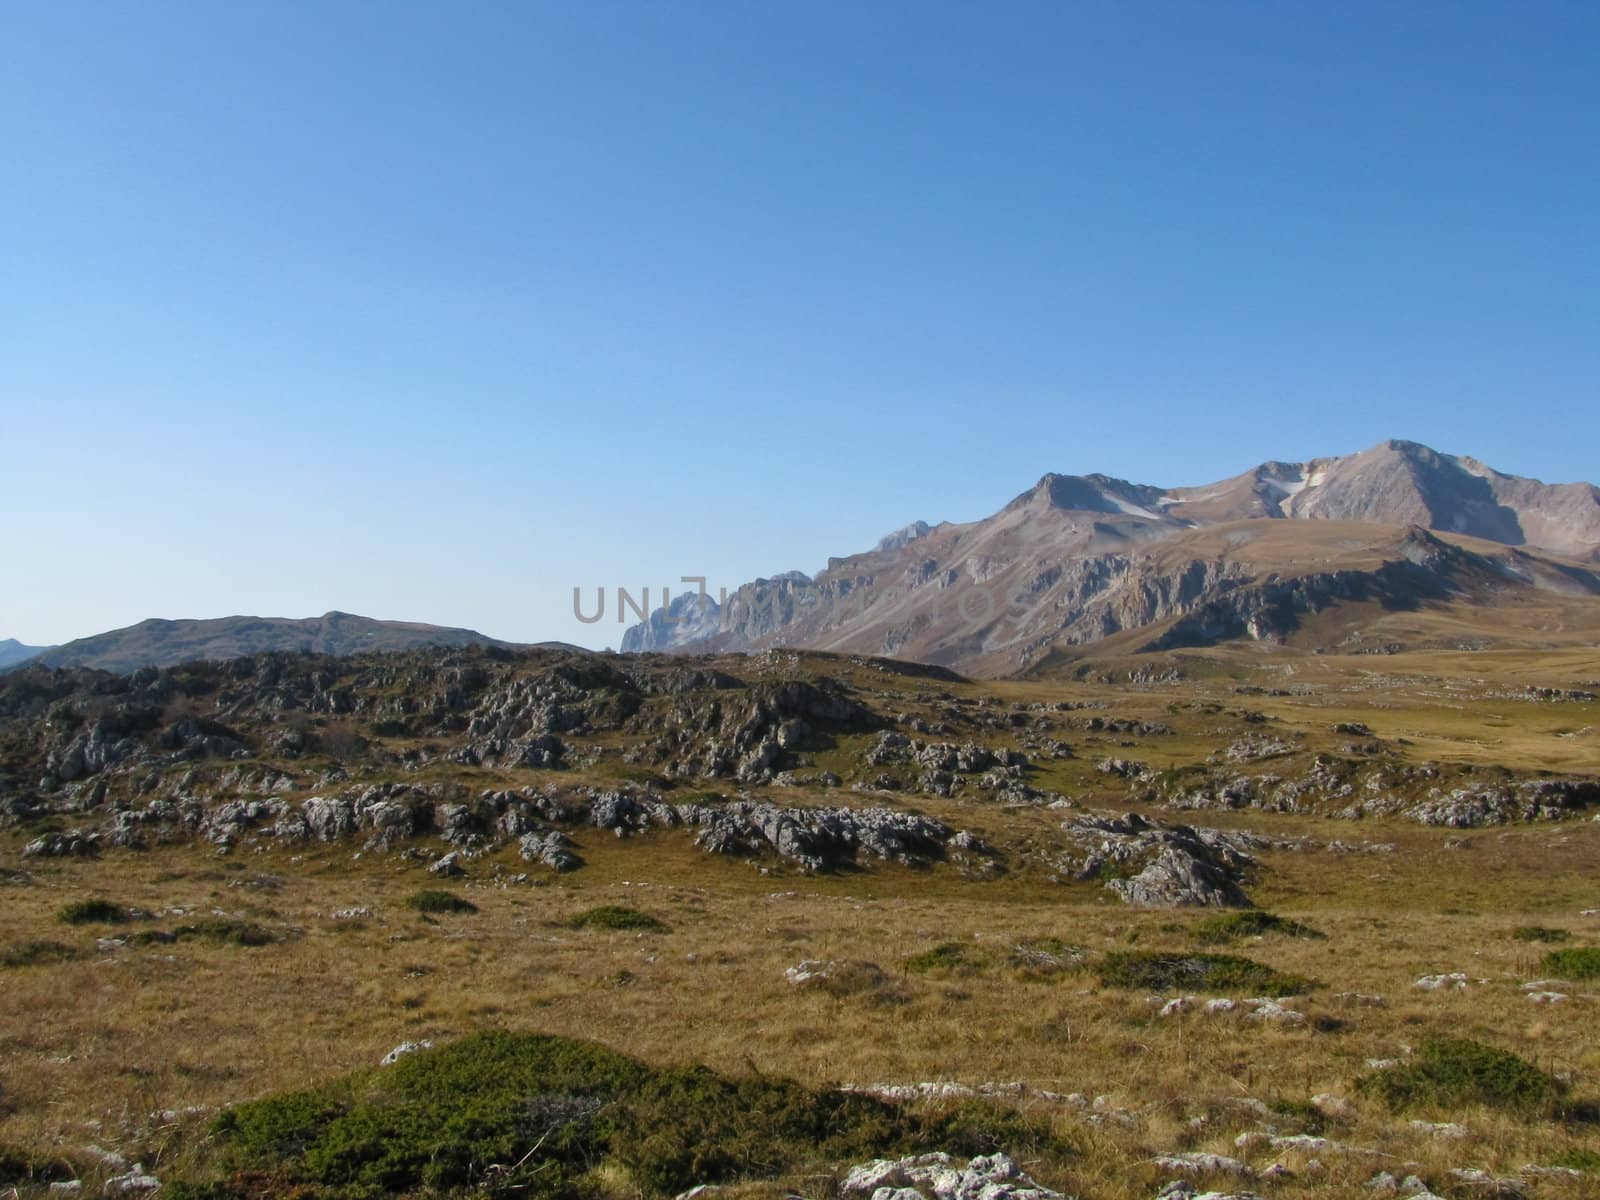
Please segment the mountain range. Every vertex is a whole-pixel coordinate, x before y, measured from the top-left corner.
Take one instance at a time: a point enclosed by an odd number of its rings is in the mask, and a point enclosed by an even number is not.
[[[1141,652],[1241,638],[1278,644],[1311,633],[1318,649],[1359,646],[1383,615],[1422,610],[1472,612],[1496,635],[1527,625],[1504,615],[1509,606],[1539,604],[1542,622],[1556,631],[1600,612],[1600,489],[1586,483],[1552,485],[1501,473],[1470,457],[1442,454],[1413,441],[1389,441],[1354,455],[1263,464],[1219,483],[1166,489],[1098,475],[1046,475],[996,514],[973,523],[909,524],[865,553],[834,559],[814,578],[797,571],[746,583],[725,600],[684,594],[625,633],[622,650],[727,651],[789,646],[910,658],[984,675],[1012,674],[1071,657],[1083,646]],[[1337,611],[1344,621],[1311,618]]]
[[[1037,672],[1095,655],[1131,654],[1236,640],[1325,651],[1503,644],[1542,645],[1600,634],[1600,489],[1588,483],[1550,485],[1496,471],[1474,458],[1443,454],[1415,442],[1389,441],[1357,454],[1298,462],[1273,461],[1207,486],[1162,488],[1100,475],[1047,475],[987,519],[964,523],[914,521],[884,537],[868,552],[834,558],[814,577],[796,570],[752,581],[721,597],[680,594],[624,633],[623,652],[734,652],[786,647],[898,657],[992,677]],[[119,671],[286,650],[339,655],[430,646],[513,645],[469,629],[373,619],[335,611],[307,620],[237,616],[203,620],[152,620],[48,648],[0,640],[0,668],[79,666]]]

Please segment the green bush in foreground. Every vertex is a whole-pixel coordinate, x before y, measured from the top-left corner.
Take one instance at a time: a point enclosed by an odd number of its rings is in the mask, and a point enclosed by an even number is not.
[[[1516,1055],[1469,1039],[1435,1039],[1424,1043],[1412,1060],[1359,1079],[1357,1089],[1380,1099],[1395,1111],[1419,1108],[1456,1108],[1475,1104],[1527,1113],[1545,1110],[1556,1100],[1561,1090],[1556,1080]]]
[[[94,923],[107,924],[125,923],[131,915],[121,906],[105,899],[85,899],[68,904],[59,912],[58,917],[62,922],[74,925]]]
[[[568,926],[575,929],[587,928],[662,932],[668,928],[661,920],[628,906],[606,905],[593,908],[577,914],[567,921]]]
[[[394,1194],[442,1195],[477,1190],[553,1198],[595,1194],[600,1177],[613,1186],[620,1172],[644,1195],[672,1195],[696,1184],[770,1177],[809,1163],[833,1163],[886,1153],[941,1149],[960,1154],[988,1153],[1004,1148],[1018,1155],[1064,1157],[1069,1149],[1040,1126],[1009,1110],[969,1105],[938,1113],[917,1113],[870,1097],[770,1078],[728,1079],[700,1066],[658,1070],[593,1044],[546,1036],[480,1033],[448,1046],[409,1055],[391,1067],[359,1073],[317,1090],[282,1095],[238,1105],[216,1119],[202,1178],[174,1184],[166,1194],[182,1197],[243,1197],[248,1181],[270,1177],[277,1191],[309,1196],[357,1198]]]
[[[1304,977],[1283,973],[1244,957],[1224,954],[1194,954],[1126,951],[1109,953],[1099,964],[1098,977],[1104,986],[1165,991],[1199,991],[1244,994],[1268,997],[1281,997],[1301,993],[1315,985]]]
[[[1195,936],[1204,942],[1221,943],[1241,938],[1274,934],[1289,937],[1324,940],[1326,935],[1307,925],[1261,910],[1252,909],[1218,914],[1199,923],[1194,930]]]
[[[416,893],[407,899],[406,903],[410,908],[425,914],[474,914],[480,911],[478,907],[470,901],[451,892],[440,890],[424,890]]]
[[[1541,972],[1564,979],[1578,981],[1600,979],[1600,947],[1576,947],[1549,952],[1541,961]]]

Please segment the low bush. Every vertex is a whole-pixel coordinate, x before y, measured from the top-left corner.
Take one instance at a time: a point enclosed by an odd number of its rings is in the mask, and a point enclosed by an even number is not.
[[[1554,1078],[1512,1053],[1468,1039],[1436,1039],[1425,1042],[1411,1060],[1361,1078],[1357,1084],[1358,1091],[1378,1097],[1394,1111],[1421,1108],[1449,1109],[1475,1104],[1527,1113],[1547,1110],[1559,1096],[1560,1086]]]
[[[58,1160],[43,1160],[37,1159],[12,1146],[0,1145],[0,1187],[14,1188],[72,1179],[72,1172],[66,1164]]]
[[[478,906],[454,893],[442,890],[422,890],[407,899],[407,906],[423,914],[474,914],[479,912]]]
[[[123,923],[130,919],[130,915],[126,909],[110,901],[96,898],[76,901],[69,904],[59,911],[58,918],[65,923],[75,925],[96,923],[101,924],[116,924]]]
[[[729,1079],[700,1066],[657,1070],[596,1045],[550,1036],[480,1033],[448,1046],[407,1055],[392,1067],[362,1072],[313,1091],[291,1093],[238,1105],[216,1119],[204,1167],[211,1177],[179,1181],[171,1195],[214,1198],[244,1197],[265,1177],[278,1192],[359,1197],[393,1194],[441,1195],[480,1191],[551,1198],[592,1195],[625,1174],[630,1192],[670,1196],[697,1184],[772,1177],[806,1163],[833,1164],[887,1153],[939,1149],[965,1155],[1006,1149],[1017,1155],[1066,1157],[1070,1150],[1043,1127],[1012,1111],[971,1104],[938,1113],[915,1112],[875,1098],[768,1077]]]
[[[591,928],[595,929],[663,932],[668,928],[661,920],[631,907],[615,905],[605,905],[586,910],[575,915],[567,921],[568,926],[575,929]]]
[[[1110,953],[1099,963],[1098,976],[1104,986],[1165,991],[1202,991],[1280,997],[1297,994],[1316,985],[1304,977],[1283,973],[1244,957],[1224,954],[1188,954],[1172,952],[1144,952],[1124,951]]]
[[[1542,972],[1564,979],[1576,981],[1600,979],[1600,947],[1579,947],[1553,951],[1543,957],[1540,968]]]
[[[1298,938],[1324,940],[1326,935],[1307,925],[1261,910],[1252,909],[1222,913],[1200,922],[1194,929],[1194,935],[1202,941],[1210,943],[1223,943],[1246,937],[1276,935]]]
[[[10,946],[0,953],[0,968],[17,968],[63,962],[78,958],[81,952],[75,947],[54,941],[31,941]]]

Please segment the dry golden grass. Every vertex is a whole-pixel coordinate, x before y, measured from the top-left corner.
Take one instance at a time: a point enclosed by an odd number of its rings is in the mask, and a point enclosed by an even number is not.
[[[336,849],[224,859],[183,849],[33,867],[30,881],[0,891],[0,944],[52,938],[85,948],[81,961],[4,970],[2,1142],[82,1160],[86,1144],[116,1149],[157,1169],[181,1160],[203,1120],[151,1114],[216,1107],[369,1065],[402,1040],[445,1040],[488,1027],[591,1038],[659,1064],[701,1061],[727,1073],[779,1073],[813,1082],[1023,1082],[1031,1089],[1099,1097],[1129,1123],[1030,1097],[1082,1150],[1058,1184],[1088,1197],[1147,1197],[1167,1175],[1146,1161],[1155,1153],[1188,1148],[1233,1153],[1234,1137],[1262,1124],[1240,1100],[1302,1103],[1323,1092],[1351,1098],[1354,1113],[1326,1133],[1354,1150],[1314,1155],[1253,1153],[1259,1167],[1281,1157],[1300,1177],[1257,1187],[1273,1194],[1354,1194],[1377,1169],[1438,1175],[1452,1165],[1507,1172],[1594,1145],[1594,1130],[1477,1111],[1415,1114],[1467,1123],[1470,1141],[1440,1141],[1354,1095],[1368,1059],[1398,1057],[1430,1035],[1472,1036],[1516,1051],[1573,1080],[1577,1095],[1600,1096],[1600,1052],[1591,1038],[1597,999],[1574,986],[1566,1004],[1534,1006],[1523,993],[1540,953],[1509,933],[1531,921],[1573,929],[1580,943],[1600,939],[1600,921],[1575,915],[1593,893],[1600,827],[1574,824],[1475,833],[1451,850],[1442,831],[1362,825],[1360,834],[1399,843],[1394,854],[1275,853],[1255,889],[1258,900],[1327,932],[1326,942],[1271,937],[1229,948],[1324,984],[1302,1001],[1306,1027],[1275,1029],[1236,1015],[1159,1017],[1149,995],[1098,988],[1090,972],[1031,978],[1009,964],[1018,941],[1053,937],[1096,955],[1112,948],[1199,948],[1188,929],[1204,914],[1130,911],[1096,887],[1016,879],[987,883],[890,867],[840,879],[773,874],[705,856],[676,833],[622,841],[598,832],[580,837],[587,868],[542,887],[494,884],[495,860],[481,861],[461,889],[482,911],[424,920],[404,903],[427,879],[417,866]],[[95,931],[58,922],[63,904],[93,894],[146,910],[218,910],[266,925],[282,939],[259,949],[195,943],[95,950]],[[839,998],[787,985],[783,970],[806,957],[871,960],[891,974],[885,987]],[[667,933],[574,931],[563,924],[574,913],[601,903],[629,904],[664,920]],[[977,969],[941,975],[904,972],[904,958],[948,940],[968,944]],[[1456,993],[1416,991],[1417,976],[1458,969],[1486,982]],[[1578,1197],[1581,1181],[1541,1180],[1539,1195]],[[334,922],[331,911],[361,905],[372,919]],[[1338,998],[1344,992],[1384,995],[1382,1008]],[[180,918],[161,916],[129,927],[172,927]],[[245,885],[266,874],[281,881],[273,891]]]

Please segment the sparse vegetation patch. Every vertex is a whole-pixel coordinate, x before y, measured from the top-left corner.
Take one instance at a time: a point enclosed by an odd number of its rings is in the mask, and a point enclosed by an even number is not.
[[[1533,943],[1563,943],[1570,940],[1571,934],[1569,930],[1535,925],[1516,927],[1510,934],[1515,940]]]
[[[903,964],[908,972],[919,973],[950,972],[974,969],[977,965],[968,947],[959,942],[946,942],[906,959]]]
[[[1327,935],[1305,924],[1261,910],[1251,909],[1223,913],[1206,919],[1195,926],[1195,934],[1202,942],[1221,943],[1247,937],[1272,935],[1321,940]]]

